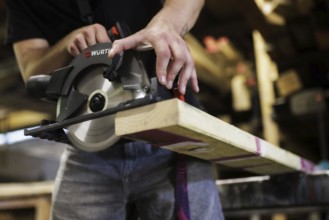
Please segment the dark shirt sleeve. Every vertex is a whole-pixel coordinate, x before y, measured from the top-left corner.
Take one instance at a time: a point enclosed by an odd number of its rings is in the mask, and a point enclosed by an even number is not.
[[[82,21],[80,11],[79,13],[77,2],[80,0],[5,0],[8,11],[8,16],[7,35],[6,42],[8,44],[27,39],[36,38],[41,38],[45,39],[52,45],[72,31],[88,24]],[[146,26],[150,19],[160,10],[161,6],[160,1],[156,0],[121,0],[119,1],[107,0],[92,1],[92,8],[94,16],[94,22],[102,24],[105,28],[110,28],[118,21],[125,21],[129,26],[135,32]],[[131,5],[127,9],[126,5]]]
[[[7,24],[7,34],[5,44],[9,44],[23,40],[27,39],[36,38],[44,38],[43,34],[40,31],[35,21],[35,16],[28,5],[29,1],[23,0],[7,0],[5,1],[8,13]]]

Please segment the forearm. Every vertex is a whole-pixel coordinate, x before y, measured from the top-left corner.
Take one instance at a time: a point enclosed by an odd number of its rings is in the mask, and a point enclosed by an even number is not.
[[[14,48],[16,56],[24,81],[26,82],[31,75],[46,74],[52,72],[53,70],[61,68],[69,64],[72,59],[77,56],[86,48],[97,43],[107,42],[110,41],[105,28],[99,24],[95,24],[86,26],[73,31],[58,42],[50,47],[46,39],[31,39],[15,43]]]
[[[62,67],[66,65],[70,62],[73,57],[68,52],[65,46],[66,44],[64,39],[53,46],[49,47],[47,41],[40,39],[33,39],[21,42],[15,43],[14,46],[15,53],[24,82],[26,82],[30,76],[41,74],[46,74],[50,73],[54,70]]]
[[[205,0],[166,0],[164,4],[163,9],[154,17],[150,23],[151,26],[153,22],[165,21],[170,23],[176,31],[178,33],[182,36],[186,34],[194,25],[204,4]]]

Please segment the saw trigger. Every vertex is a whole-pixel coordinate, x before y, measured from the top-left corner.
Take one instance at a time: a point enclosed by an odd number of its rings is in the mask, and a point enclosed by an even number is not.
[[[112,58],[112,62],[110,66],[105,70],[103,74],[104,78],[105,78],[112,82],[118,79],[119,73],[118,71],[122,63],[123,54],[117,54]]]

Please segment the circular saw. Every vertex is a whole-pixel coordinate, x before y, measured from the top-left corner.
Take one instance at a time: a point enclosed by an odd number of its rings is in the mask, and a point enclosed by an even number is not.
[[[157,82],[156,78],[149,78],[139,54],[140,52],[133,50],[129,50],[115,56],[111,59],[108,58],[108,53],[112,46],[112,42],[95,44],[86,49],[69,64],[71,65],[55,71],[48,75],[41,75],[33,76],[28,80],[27,87],[28,92],[34,97],[43,98],[57,102],[57,112],[56,121],[43,120],[40,126],[36,128],[26,129],[24,134],[44,139],[53,140],[61,142],[70,143],[77,148],[86,151],[97,151],[105,149],[109,147],[120,139],[115,135],[114,124],[114,113],[124,110],[148,104],[159,100],[157,93]],[[125,31],[121,24],[117,24],[116,29],[112,29],[108,32],[112,39],[125,36]]]

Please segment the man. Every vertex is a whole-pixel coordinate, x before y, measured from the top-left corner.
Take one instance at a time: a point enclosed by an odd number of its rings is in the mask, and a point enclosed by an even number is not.
[[[196,73],[191,55],[187,46],[182,37],[194,24],[203,5],[205,0],[166,0],[162,6],[161,0],[122,0],[118,1],[104,0],[87,1],[81,0],[44,0],[40,1],[16,0],[6,0],[9,14],[8,36],[7,43],[12,43],[14,50],[24,81],[34,74],[48,73],[55,69],[65,66],[84,49],[93,44],[110,41],[106,31],[118,21],[125,21],[132,30],[134,34],[126,38],[115,41],[109,54],[109,58],[125,50],[137,48],[146,45],[152,45],[156,54],[156,75],[160,84],[168,89],[172,88],[174,79],[178,77],[178,91],[185,95],[187,82],[190,80],[192,88],[195,92],[199,91]],[[104,151],[93,153],[82,152],[71,147],[64,153],[62,163],[56,181],[56,185],[53,200],[52,219],[108,219],[131,219],[132,209],[136,210],[140,219],[184,219],[189,216],[193,219],[211,220],[223,219],[217,191],[212,176],[210,163],[191,158],[187,160],[189,213],[179,213],[175,204],[175,154],[166,150],[157,148],[139,142],[117,143]],[[91,12],[89,18],[85,19],[82,2],[90,4]],[[92,18],[93,24],[85,23]]]

